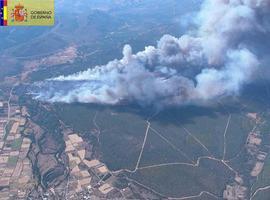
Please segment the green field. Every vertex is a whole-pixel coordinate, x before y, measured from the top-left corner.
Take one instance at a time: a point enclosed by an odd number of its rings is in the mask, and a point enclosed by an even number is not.
[[[174,146],[170,145],[171,144],[165,141],[154,132],[151,129],[148,134],[148,136],[144,150],[142,155],[141,162],[139,166],[142,167],[152,165],[167,163],[182,162],[191,163],[191,161],[183,155],[182,151],[174,148]]]
[[[252,193],[253,193],[257,190],[256,189],[263,187],[269,186],[270,184],[270,156],[268,156],[265,162],[263,170],[259,176],[257,180],[252,189]]]
[[[102,158],[106,163],[110,169],[115,170],[122,168],[134,169],[138,156],[141,148],[146,127],[146,122],[141,117],[131,113],[125,112],[121,112],[121,110],[116,110],[108,108],[103,108],[99,106],[83,105],[62,105],[57,107],[57,112],[61,120],[63,120],[67,125],[71,126],[74,130],[86,135],[90,135],[94,130],[98,128],[101,130],[100,141],[100,146],[102,154]],[[93,123],[95,118],[96,125]]]
[[[176,165],[159,167],[155,168],[145,169],[140,170],[134,174],[130,174],[131,178],[132,178],[149,187],[159,192],[164,195],[177,198],[178,197],[198,195],[202,191],[207,191],[221,197],[222,191],[225,187],[226,183],[232,178],[232,173],[227,170],[223,165],[214,161],[207,160],[203,160],[201,165],[198,167],[194,167],[182,165]]]
[[[253,122],[245,116],[245,112],[240,114],[233,114],[231,118],[231,121],[228,128],[226,136],[226,147],[227,145],[225,159],[229,160],[230,159],[234,158],[243,148],[246,142],[247,137],[250,132],[255,124],[254,122]]]
[[[12,151],[13,150],[19,150],[21,146],[22,142],[22,138],[17,138],[19,139],[15,139],[11,144]]]
[[[16,156],[9,156],[8,161],[8,165],[13,166],[13,167],[16,166],[18,159],[18,157]]]
[[[196,162],[200,156],[211,156],[219,158],[223,155],[223,136],[225,128],[229,115],[221,109],[216,109],[200,107],[182,107],[182,108],[171,110],[164,110],[150,120],[151,125],[146,142],[139,167],[143,167],[160,164],[169,163],[189,163]],[[146,120],[152,112],[129,106],[112,107],[76,104],[70,105],[60,104],[56,106],[57,114],[65,123],[84,135],[91,135],[95,129],[99,128],[101,131],[99,147],[102,161],[106,163],[111,170],[127,169],[134,170],[140,153],[147,125]],[[195,167],[184,165],[168,166],[146,169],[141,169],[131,176],[131,177],[163,194],[175,197],[198,194],[202,191],[206,190],[220,196],[227,183],[233,180],[233,175],[224,165],[216,161],[202,159],[199,167]],[[226,144],[228,151],[226,155],[229,158],[235,156],[243,145],[250,128],[249,120],[245,116],[243,112],[232,112],[231,123],[227,131]],[[235,141],[231,141],[235,134],[238,134]],[[189,135],[184,128],[190,131]],[[204,144],[208,151],[202,146]],[[184,116],[182,113],[188,113]]]
[[[251,200],[269,200],[270,194],[270,189],[266,190],[258,192],[256,196],[253,196],[255,197]]]

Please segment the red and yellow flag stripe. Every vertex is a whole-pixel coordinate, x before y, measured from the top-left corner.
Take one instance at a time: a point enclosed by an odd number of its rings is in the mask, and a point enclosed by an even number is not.
[[[7,0],[3,0],[3,25],[6,26],[7,26],[8,11],[7,6]]]

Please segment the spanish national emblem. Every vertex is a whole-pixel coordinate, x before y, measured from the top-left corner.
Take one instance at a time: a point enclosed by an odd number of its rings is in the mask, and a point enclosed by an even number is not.
[[[54,0],[0,0],[0,12],[1,26],[50,26],[54,25]]]
[[[27,9],[24,9],[24,6],[20,4],[19,4],[15,6],[15,9],[12,9],[11,17],[13,22],[15,21],[18,22],[23,22],[25,21],[26,23],[27,19]]]

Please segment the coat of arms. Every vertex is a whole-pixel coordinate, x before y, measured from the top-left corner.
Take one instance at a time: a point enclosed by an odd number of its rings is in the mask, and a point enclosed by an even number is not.
[[[19,3],[20,4],[16,5],[14,9],[12,9],[11,17],[13,22],[15,21],[16,22],[26,22],[27,20],[27,9],[25,9],[23,5]]]

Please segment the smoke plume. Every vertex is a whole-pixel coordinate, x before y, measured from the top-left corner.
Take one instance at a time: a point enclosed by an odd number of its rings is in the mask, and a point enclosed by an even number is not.
[[[247,43],[249,34],[253,36],[269,33],[269,26],[270,0],[205,0],[195,20],[198,25],[196,33],[183,35],[179,38],[169,35],[164,35],[158,42],[156,46],[148,46],[142,51],[134,53],[130,45],[126,45],[123,49],[123,58],[119,60],[114,60],[105,65],[96,67],[68,76],[61,76],[47,80],[39,84],[39,91],[35,98],[40,100],[52,102],[64,102],[68,103],[75,102],[106,104],[118,104],[124,101],[144,105],[169,106],[206,102],[227,95],[238,95],[242,86],[252,80],[254,73],[260,64],[256,50]]]

